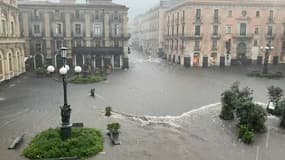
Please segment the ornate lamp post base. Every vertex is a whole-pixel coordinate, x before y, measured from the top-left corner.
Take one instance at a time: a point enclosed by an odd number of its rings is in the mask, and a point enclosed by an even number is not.
[[[71,136],[71,131],[72,125],[62,125],[60,129],[61,129],[61,133],[60,131],[61,135],[61,137],[63,141],[70,138]]]

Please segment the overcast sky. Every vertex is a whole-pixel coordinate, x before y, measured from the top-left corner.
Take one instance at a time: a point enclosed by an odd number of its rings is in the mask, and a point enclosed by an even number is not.
[[[122,4],[127,6],[129,9],[129,17],[131,21],[136,15],[143,13],[149,9],[153,7],[158,4],[159,0],[113,0],[114,3]],[[84,0],[76,0],[79,2],[86,1]],[[58,0],[49,0],[52,1],[60,1]],[[35,0],[38,1],[40,0]],[[46,0],[41,0],[44,1]]]
[[[129,17],[132,19],[135,15],[140,14],[153,7],[157,4],[158,4],[159,0],[113,0],[113,2],[126,5],[130,8],[129,13]]]

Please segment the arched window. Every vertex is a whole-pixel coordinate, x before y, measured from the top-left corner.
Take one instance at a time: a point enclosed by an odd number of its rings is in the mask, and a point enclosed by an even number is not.
[[[17,52],[17,67],[19,73],[21,70],[21,58],[19,52]]]
[[[3,79],[3,72],[4,74],[3,67],[3,57],[1,53],[0,54],[0,79]]]
[[[13,65],[12,58],[12,54],[10,54],[12,53],[8,54],[9,64],[9,71],[12,72],[13,70]]]

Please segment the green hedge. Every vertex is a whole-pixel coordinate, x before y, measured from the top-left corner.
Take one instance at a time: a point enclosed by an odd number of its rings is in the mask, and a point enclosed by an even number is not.
[[[265,78],[272,79],[280,79],[284,77],[282,72],[278,72],[274,73],[263,74],[263,73],[258,71],[254,71],[248,74],[249,78],[250,77]]]
[[[34,138],[27,148],[24,149],[23,154],[26,157],[33,160],[53,158],[68,157],[78,157],[84,159],[97,154],[103,150],[103,146],[104,140],[101,132],[95,129],[85,128],[72,128],[72,137],[66,141],[62,141],[60,135],[60,129],[50,129],[41,133]]]
[[[96,83],[106,80],[106,78],[104,76],[100,75],[90,75],[83,77],[85,76],[79,75],[75,75],[71,77],[70,80],[71,83],[79,84],[83,84]]]

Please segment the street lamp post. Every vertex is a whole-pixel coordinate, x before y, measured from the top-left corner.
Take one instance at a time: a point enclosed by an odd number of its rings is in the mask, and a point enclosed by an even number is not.
[[[61,53],[63,64],[63,65],[59,70],[59,72],[62,76],[63,87],[64,93],[64,104],[61,108],[60,106],[61,112],[61,118],[62,122],[61,127],[61,136],[62,140],[65,140],[70,138],[71,136],[71,130],[72,124],[71,126],[70,121],[71,109],[69,104],[68,106],[67,97],[67,79],[66,75],[70,68],[69,67],[66,63],[67,55],[67,50],[69,50],[65,47],[62,47],[61,49]],[[47,70],[48,70],[49,73],[53,73],[55,70],[56,69],[52,66],[48,66]],[[78,73],[80,73],[82,69],[81,68],[80,66],[76,66],[75,68],[75,72]]]
[[[272,47],[271,44],[271,43],[270,42],[266,44],[266,47],[265,47],[261,47],[262,50],[264,48],[265,50],[265,57],[264,61],[263,74],[268,74],[268,66],[269,56],[273,48],[274,49],[273,45]]]

